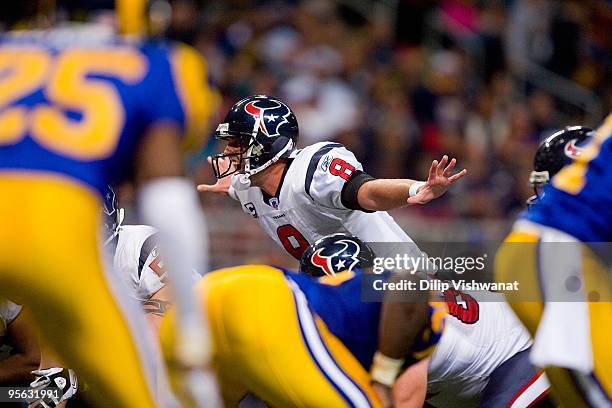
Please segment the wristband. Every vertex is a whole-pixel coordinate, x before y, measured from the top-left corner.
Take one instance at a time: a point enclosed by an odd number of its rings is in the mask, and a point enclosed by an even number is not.
[[[237,201],[239,201],[239,199],[236,192],[235,188],[231,185],[230,185],[228,189],[228,196]]]
[[[389,387],[393,385],[399,373],[404,362],[402,359],[394,359],[386,356],[379,351],[377,351],[374,356],[372,365],[370,372],[372,381],[375,381]]]
[[[413,197],[413,196],[417,195],[418,191],[420,187],[426,184],[426,182],[418,181],[412,184],[409,189],[409,197]]]

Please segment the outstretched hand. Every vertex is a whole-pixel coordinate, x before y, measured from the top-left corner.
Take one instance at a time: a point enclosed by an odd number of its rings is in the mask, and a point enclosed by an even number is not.
[[[457,173],[450,175],[456,164],[456,160],[454,157],[449,164],[447,155],[444,155],[440,161],[434,160],[430,168],[428,179],[424,185],[419,188],[417,194],[407,199],[407,204],[424,204],[444,194],[452,184],[467,174],[467,170],[464,169]]]
[[[229,188],[231,184],[231,177],[227,176],[217,180],[215,184],[211,185],[207,184],[201,184],[197,185],[197,191],[202,192],[210,192],[220,194],[228,195]],[[219,159],[219,169],[221,173],[223,173],[228,170],[231,165],[230,159],[226,157]],[[212,166],[212,158],[210,156],[206,159]]]

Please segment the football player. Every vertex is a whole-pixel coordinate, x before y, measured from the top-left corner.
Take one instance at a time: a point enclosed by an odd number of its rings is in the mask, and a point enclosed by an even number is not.
[[[140,407],[168,406],[172,403],[164,384],[164,374],[156,364],[156,353],[143,330],[142,316],[131,309],[123,291],[107,275],[100,260],[99,245],[100,208],[102,192],[107,185],[132,177],[139,187],[139,202],[143,219],[158,228],[168,264],[172,266],[178,308],[186,313],[181,317],[177,357],[187,366],[205,361],[206,334],[187,281],[193,266],[200,264],[204,246],[202,214],[189,182],[182,177],[181,143],[202,137],[204,125],[214,106],[214,94],[207,85],[204,63],[195,51],[187,46],[122,37],[105,28],[86,25],[44,30],[6,32],[0,39],[0,64],[3,74],[0,80],[0,187],[5,198],[0,204],[0,284],[2,294],[29,307],[45,339],[67,365],[75,369],[92,388],[96,402],[101,406]],[[119,3],[118,9],[135,11]]]
[[[385,366],[376,350],[385,333],[378,331],[381,315],[381,303],[361,301],[362,271],[373,265],[373,253],[358,238],[345,234],[337,234],[320,240],[307,250],[301,263],[304,274],[298,274],[269,266],[257,265],[229,268],[208,273],[198,285],[198,290],[206,293],[207,305],[213,336],[215,364],[226,406],[235,406],[251,392],[272,406],[357,407],[383,406],[372,387],[371,378],[382,378],[373,372]],[[488,407],[527,406],[542,397],[547,391],[547,381],[528,361],[526,350],[530,345],[529,335],[504,302],[477,302],[467,294],[455,294],[458,298],[430,302],[422,325],[405,327],[417,340],[403,350],[403,356],[424,359],[407,369],[410,386],[397,400],[398,406],[422,406],[428,390],[432,395],[427,401],[435,406],[473,406],[479,402]],[[347,261],[345,270],[329,275],[324,273],[325,258]],[[162,325],[161,340],[166,349],[173,343],[171,327],[166,320]],[[479,311],[467,313],[456,303],[464,301]],[[390,329],[393,334],[404,328],[394,324]],[[312,272],[325,275],[316,279],[305,274]]]
[[[540,143],[534,156],[533,169],[529,177],[529,184],[534,190],[534,195],[527,200],[527,204],[528,208],[535,204],[543,194],[543,187],[550,182],[553,176],[557,173],[565,166],[569,164],[580,155],[591,138],[592,129],[581,126],[571,126],[555,132]]]
[[[163,317],[170,306],[170,296],[167,285],[167,273],[158,248],[158,232],[152,227],[144,225],[123,225],[125,213],[123,208],[119,207],[117,197],[110,185],[106,190],[103,211],[105,219],[104,230],[104,243],[105,255],[111,259],[116,278],[126,285],[130,296],[141,304],[146,317],[156,337]],[[57,387],[56,378],[61,377],[65,379],[65,387],[60,387],[63,394],[58,398],[43,398],[36,401],[33,407],[64,407],[69,400],[80,406],[87,397],[81,392],[76,373],[72,370],[59,367],[63,364],[44,350],[43,361],[45,369],[36,370],[37,379],[30,385],[34,388]],[[190,279],[193,285],[200,279],[201,275],[194,270]],[[74,402],[73,397],[79,400]]]
[[[108,187],[104,204],[105,224],[105,248],[112,260],[113,268],[120,280],[128,287],[128,291],[131,297],[140,302],[148,319],[153,326],[158,328],[170,304],[167,285],[168,274],[159,249],[159,234],[155,228],[145,225],[123,225],[124,215],[124,209],[119,207],[117,198],[113,189]],[[192,286],[202,277],[196,270],[192,269],[190,278],[190,282]]]
[[[264,95],[255,95],[237,102],[216,129],[215,138],[228,142],[224,152],[209,159],[218,180],[215,185],[198,185],[198,191],[225,194],[240,202],[242,209],[256,219],[272,239],[298,261],[309,245],[324,236],[338,232],[349,232],[366,242],[413,242],[385,211],[410,204],[423,204],[441,195],[455,182],[466,174],[466,170],[451,175],[457,161],[444,156],[440,162],[436,160],[432,163],[427,182],[405,179],[375,179],[363,171],[362,167],[353,154],[339,143],[321,142],[297,150],[298,122],[290,108],[280,100]]]
[[[612,157],[612,115],[609,115],[579,154],[571,154],[572,163],[561,169],[543,189],[543,196],[515,224],[512,232],[498,251],[496,262],[497,281],[519,280],[526,287],[519,293],[506,293],[515,311],[535,338],[531,359],[536,366],[545,367],[552,384],[553,395],[563,404],[569,406],[609,407],[612,389],[612,349],[608,346],[612,312],[612,284],[610,280],[610,250],[606,248],[612,240],[612,173],[608,164]],[[566,128],[550,140],[559,142],[562,149],[556,150],[559,157],[575,152],[581,131],[574,128]]]

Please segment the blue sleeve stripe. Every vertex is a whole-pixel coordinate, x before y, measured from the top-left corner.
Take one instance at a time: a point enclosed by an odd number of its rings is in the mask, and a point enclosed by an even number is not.
[[[311,158],[310,162],[308,166],[305,181],[305,192],[312,198],[310,193],[310,189],[315,172],[319,162],[322,157],[330,151],[335,148],[339,147],[343,147],[343,145],[338,143],[331,143],[325,145],[318,150]]]

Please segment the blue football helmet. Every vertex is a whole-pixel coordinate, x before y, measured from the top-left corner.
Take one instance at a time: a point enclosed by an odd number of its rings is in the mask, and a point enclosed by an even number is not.
[[[585,147],[591,139],[592,129],[580,126],[569,126],[554,133],[541,142],[536,151],[534,158],[533,170],[530,175],[529,179],[529,183],[536,193],[527,200],[528,207],[533,204],[542,196],[542,188],[549,183],[553,176],[562,169],[565,165],[569,164],[581,154]]]
[[[298,123],[296,117],[288,106],[278,99],[264,95],[255,95],[243,99],[232,106],[222,123],[219,124],[215,132],[215,138],[219,140],[225,140],[231,145],[239,147],[239,153],[221,153],[212,157],[212,163],[215,176],[219,179],[235,173],[241,173],[246,183],[250,177],[262,171],[280,159],[289,158],[291,154],[296,148],[298,137]],[[237,158],[238,165],[234,167],[230,166],[225,172],[220,169],[219,160],[224,158]]]
[[[343,233],[337,233],[319,239],[315,243],[308,247],[302,256],[300,263],[300,272],[302,272],[316,277],[328,275],[332,276],[342,271],[367,268],[372,267],[374,262],[374,253],[365,243],[358,238],[349,234]]]

